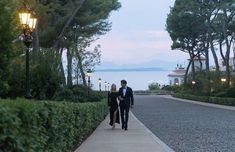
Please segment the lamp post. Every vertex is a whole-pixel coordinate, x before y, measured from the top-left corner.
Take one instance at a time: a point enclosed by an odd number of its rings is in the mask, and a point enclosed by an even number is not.
[[[29,99],[29,98],[33,97],[32,96],[30,92],[29,74],[29,50],[33,40],[33,38],[32,34],[36,26],[37,20],[36,18],[33,18],[29,8],[25,6],[19,10],[19,16],[20,22],[22,29],[22,31],[23,41],[27,48],[26,53],[26,70],[25,75],[26,79],[25,82],[26,90],[25,97]]]
[[[105,80],[105,91],[108,91],[106,90],[107,88],[107,82]]]
[[[225,79],[227,78],[221,78],[222,86],[224,87],[227,80]]]
[[[108,92],[110,88],[110,83],[108,83]]]
[[[196,83],[195,81],[192,81],[192,82],[193,87]]]
[[[90,84],[90,80],[92,72],[89,68],[87,72],[88,80],[88,99],[90,95],[90,86],[91,88]]]
[[[221,82],[224,83],[226,82],[226,78],[221,78]]]
[[[192,89],[194,92],[196,81],[192,80],[191,84],[192,82]]]
[[[100,77],[98,80],[99,86],[99,90],[101,93],[101,85],[102,81]]]

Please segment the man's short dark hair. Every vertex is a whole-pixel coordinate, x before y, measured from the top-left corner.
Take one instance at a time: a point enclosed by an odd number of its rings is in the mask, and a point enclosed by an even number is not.
[[[121,80],[122,85],[123,84],[127,84],[127,81],[125,80]]]

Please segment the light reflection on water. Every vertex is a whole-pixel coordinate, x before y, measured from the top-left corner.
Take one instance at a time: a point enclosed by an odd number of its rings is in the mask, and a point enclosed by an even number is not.
[[[120,86],[120,80],[124,79],[127,80],[127,85],[131,87],[134,90],[147,90],[148,88],[148,84],[152,82],[156,82],[161,84],[162,85],[168,85],[169,83],[169,81],[167,75],[171,73],[171,71],[134,71],[128,72],[124,71],[126,72],[94,72],[92,75],[91,80],[92,86],[94,90],[98,90],[99,88],[98,79],[101,78],[102,80],[102,90],[106,89],[105,88],[104,82],[106,81],[110,83],[110,85],[113,83],[115,83],[119,89]]]

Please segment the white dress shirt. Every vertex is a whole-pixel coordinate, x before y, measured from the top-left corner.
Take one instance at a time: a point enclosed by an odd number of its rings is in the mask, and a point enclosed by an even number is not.
[[[127,86],[123,88],[123,94],[125,97],[126,94]]]

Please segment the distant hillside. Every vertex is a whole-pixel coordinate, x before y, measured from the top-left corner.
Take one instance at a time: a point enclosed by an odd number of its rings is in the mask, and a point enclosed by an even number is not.
[[[165,70],[160,68],[154,67],[152,68],[127,68],[113,69],[98,69],[94,71],[101,72],[129,72],[144,71],[142,72],[147,71],[167,71]]]
[[[102,62],[101,65],[95,67],[96,71],[103,71],[101,72],[110,71],[167,71],[171,70],[175,68],[177,64],[183,64],[181,63],[170,61],[155,60],[144,63],[136,64],[116,64],[112,62]]]

